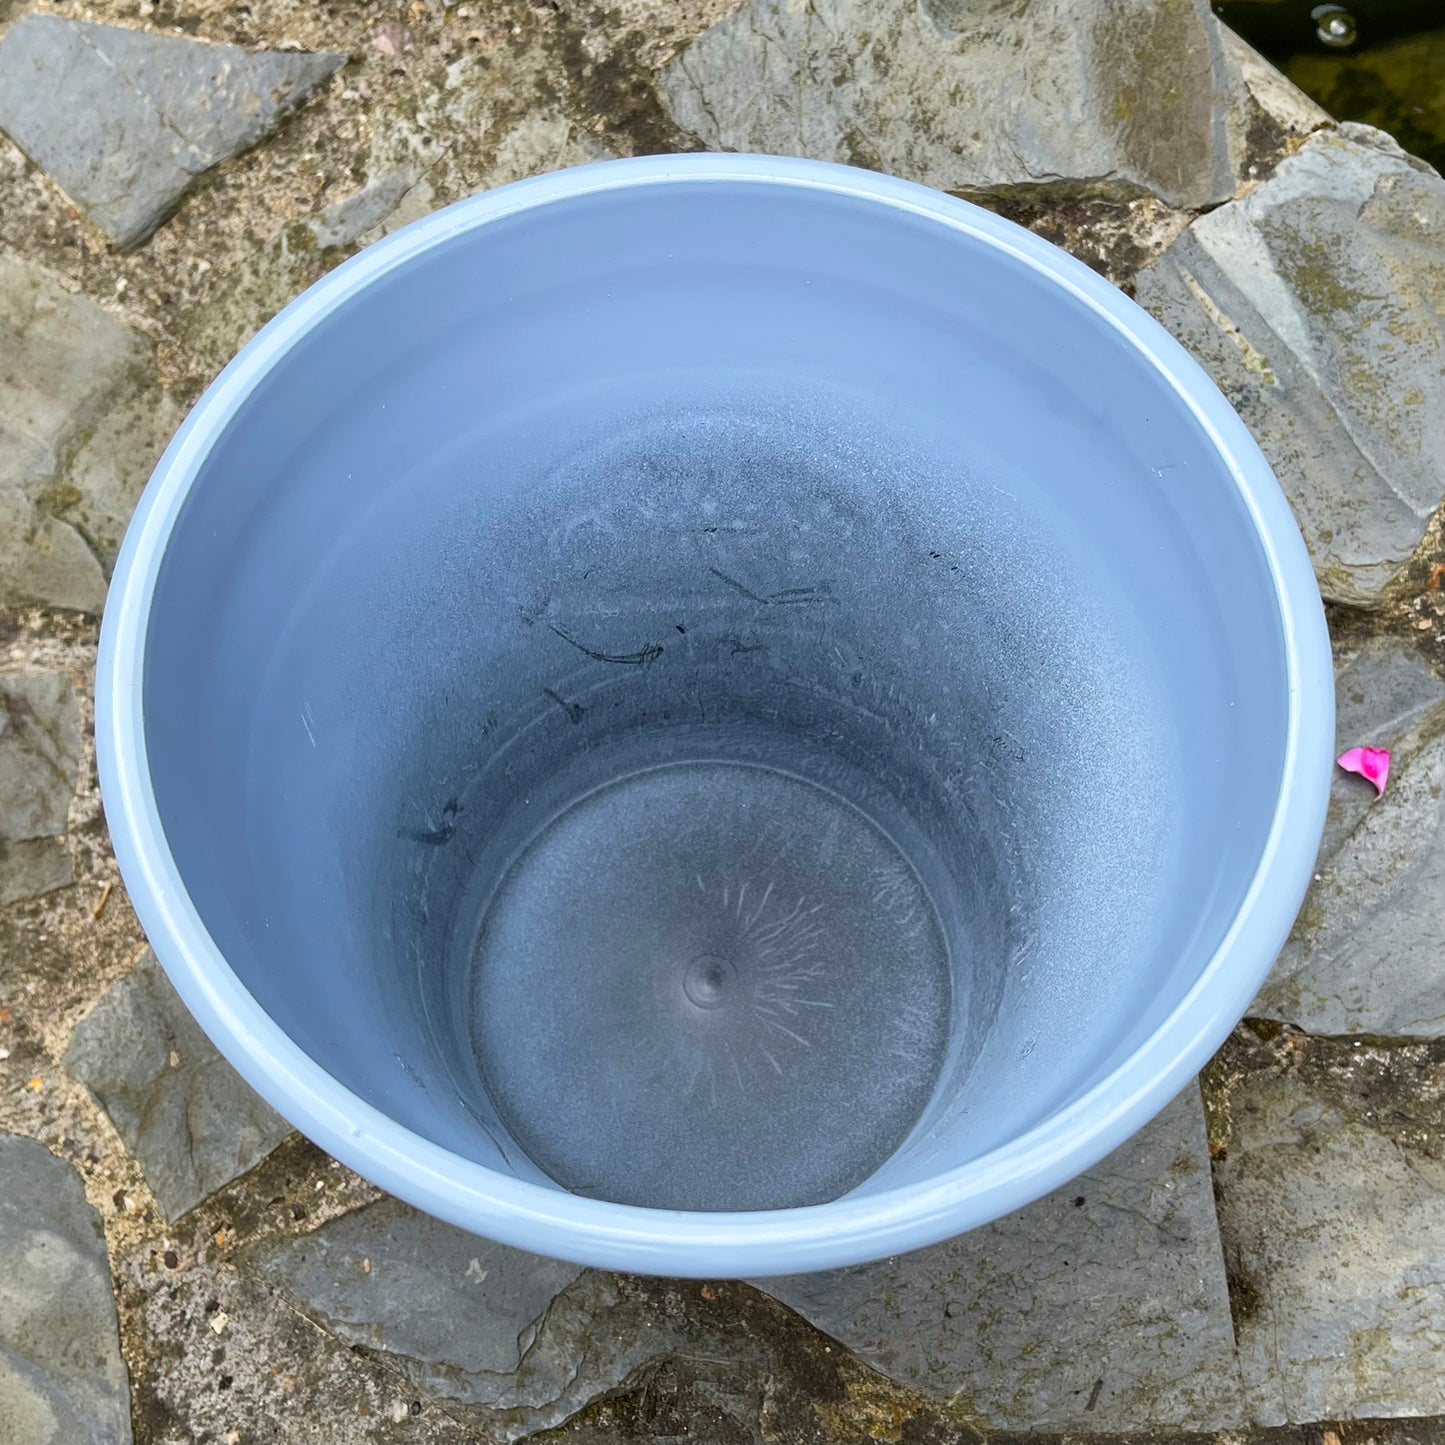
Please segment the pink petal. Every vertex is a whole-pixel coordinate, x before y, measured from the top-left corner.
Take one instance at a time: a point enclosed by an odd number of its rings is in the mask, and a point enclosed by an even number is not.
[[[1387,749],[1370,747],[1356,747],[1343,752],[1336,761],[1338,766],[1343,770],[1361,775],[1376,787],[1378,795],[1382,795],[1385,789],[1390,765],[1390,754]]]

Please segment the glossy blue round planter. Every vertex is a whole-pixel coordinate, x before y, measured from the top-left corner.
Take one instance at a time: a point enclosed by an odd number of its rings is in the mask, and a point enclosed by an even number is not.
[[[368,248],[290,304],[221,373],[167,449],[133,519],[111,583],[97,671],[96,748],[108,822],[134,906],[169,976],[210,1037],[256,1090],[323,1148],[387,1190],[456,1225],[538,1252],[630,1271],[713,1277],[803,1272],[895,1254],[977,1227],[1057,1187],[1122,1142],[1188,1082],[1248,1006],[1286,936],[1308,881],[1326,809],[1333,729],[1331,654],[1314,576],[1285,499],[1248,432],[1200,368],[1134,303],[1050,244],[965,202],[871,173],[786,158],[693,155],[616,161],[527,180],[456,204]]]

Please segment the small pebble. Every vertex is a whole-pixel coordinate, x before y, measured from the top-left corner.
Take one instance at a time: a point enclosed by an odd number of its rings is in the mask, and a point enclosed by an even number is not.
[[[387,55],[399,55],[412,49],[411,34],[401,22],[393,20],[380,23],[372,32],[372,46],[381,53]]]
[[[225,1330],[229,1322],[229,1318],[225,1311],[218,1311],[209,1319],[209,1324],[212,1331],[219,1335]]]

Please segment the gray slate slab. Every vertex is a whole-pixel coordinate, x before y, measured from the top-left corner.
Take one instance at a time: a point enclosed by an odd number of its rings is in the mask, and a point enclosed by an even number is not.
[[[234,47],[33,13],[18,20],[0,41],[0,127],[118,242],[128,247],[144,239],[167,216],[197,175],[264,138],[281,118],[345,60],[344,55],[295,52],[250,52]]]
[[[69,806],[77,784],[80,750],[80,721],[74,686],[64,674],[48,670],[33,670],[0,676],[0,906],[62,887],[73,881],[71,856],[65,841]]]
[[[131,1445],[128,1376],[120,1352],[109,1265],[99,1218],[86,1199],[83,1184],[72,1167],[32,1139],[0,1134],[0,1440],[7,1445]]]
[[[1330,114],[1303,92],[1267,59],[1225,25],[1221,31],[1226,51],[1237,66],[1247,91],[1274,128],[1284,137],[1300,137],[1333,124]]]
[[[990,1226],[916,1253],[854,1268],[756,1282],[895,1381],[931,1395],[956,1402],[994,1429],[1087,1432],[1232,1428],[1244,1422],[1243,1404],[1211,1185],[1209,1156],[1198,1090],[1193,1084],[1157,1118],[1114,1154],[1061,1190]]]
[[[674,120],[710,149],[786,154],[856,164],[954,191],[1012,190],[1044,184],[1123,197],[1150,194],[1181,208],[1216,203],[1232,196],[1243,154],[1241,80],[1206,0],[1120,0],[1108,5],[1042,0],[1026,5],[984,5],[957,0],[753,0],[692,41],[660,78],[660,93]]]
[[[1391,639],[1375,641],[1343,660],[1337,676],[1337,747],[1388,746],[1392,770],[1382,799],[1366,780],[1337,771],[1332,788],[1330,812],[1314,880],[1293,931],[1250,1014],[1286,1021],[1311,1033],[1431,1037],[1445,1035],[1445,683],[1408,644]]]
[[[58,485],[42,495],[41,504],[57,522],[76,530],[91,550],[107,583],[133,510],[159,458],[181,422],[185,411],[169,392],[158,386],[150,369],[132,385],[114,394],[104,414],[79,437]]]
[[[343,1338],[431,1367],[433,1390],[459,1398],[460,1382],[495,1376],[494,1388],[474,1384],[464,1393],[491,1397],[487,1403],[510,1403],[511,1382],[540,1322],[558,1294],[579,1277],[583,1267],[537,1256],[474,1236],[396,1202],[387,1200],[340,1218],[262,1257],[262,1272],[327,1319]]]
[[[666,1319],[644,1320],[622,1300],[612,1276],[506,1247],[454,1228],[395,1201],[385,1200],[323,1225],[305,1237],[257,1246],[242,1262],[324,1327],[350,1344],[375,1351],[422,1393],[485,1418],[487,1437],[510,1441],[559,1423],[618,1385],[637,1367],[678,1347]]]
[[[1198,218],[1136,281],[1136,297],[1201,361],[1249,425],[1291,500],[1326,596],[1351,603],[1372,604],[1414,551],[1445,488],[1445,180],[1376,130],[1354,125],[1316,132],[1256,191]]]
[[[51,272],[0,251],[0,603],[34,602],[98,613],[104,601],[109,566],[129,512],[160,449],[154,432],[174,423],[175,413],[152,385],[152,346],[144,336],[85,296],[73,295]],[[126,425],[127,408],[137,406],[141,416]],[[72,459],[78,459],[78,476],[69,475]]]
[[[1215,1165],[1220,1217],[1238,1308],[1239,1349],[1252,1415],[1262,1425],[1441,1414],[1445,1409],[1445,1165],[1440,1156],[1439,1107],[1410,1095],[1426,1086],[1439,1098],[1438,1061],[1430,1068],[1424,1045],[1405,1046],[1413,1056],[1392,1063],[1393,1050],[1361,1049],[1344,1041],[1305,1040],[1286,1063],[1251,1071],[1229,1091],[1229,1142]]]
[[[290,1126],[261,1100],[221,1056],[191,1016],[149,951],[131,973],[113,985],[75,1028],[63,1060],[66,1069],[90,1089],[137,1160],[163,1212],[176,1218],[260,1161],[290,1133]]]

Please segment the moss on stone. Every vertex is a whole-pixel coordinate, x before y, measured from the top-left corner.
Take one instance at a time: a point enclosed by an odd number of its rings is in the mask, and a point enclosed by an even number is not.
[[[79,506],[84,500],[84,494],[71,483],[64,481],[56,481],[44,489],[37,497],[37,504],[43,509],[58,517]]]

